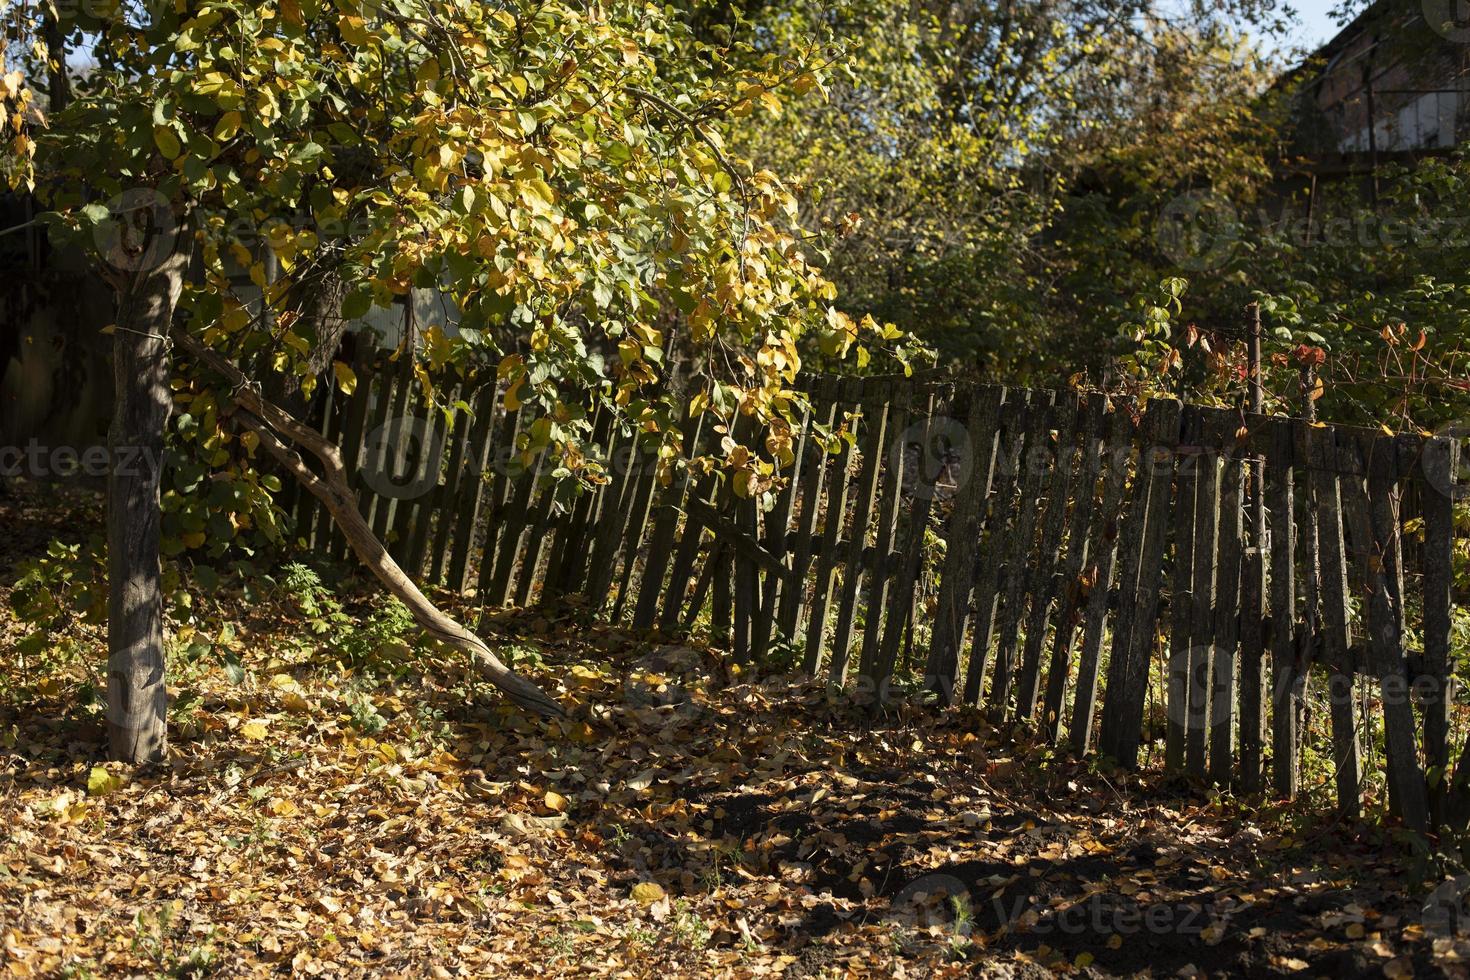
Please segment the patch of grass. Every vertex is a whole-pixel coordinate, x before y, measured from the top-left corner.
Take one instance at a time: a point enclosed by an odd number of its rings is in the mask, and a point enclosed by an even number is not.
[[[709,942],[712,935],[712,930],[708,923],[694,911],[687,900],[681,899],[675,903],[674,916],[671,927],[673,934],[677,940],[695,950],[703,950]]]

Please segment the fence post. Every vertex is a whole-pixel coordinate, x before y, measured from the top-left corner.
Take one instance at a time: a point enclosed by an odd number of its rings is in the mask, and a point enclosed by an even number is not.
[[[1425,754],[1431,782],[1430,804],[1432,824],[1437,827],[1444,822],[1448,779],[1448,708],[1451,696],[1449,662],[1450,633],[1452,620],[1452,565],[1455,533],[1453,509],[1459,444],[1457,440],[1437,438],[1427,441],[1424,450],[1421,489],[1425,521],[1423,634],[1425,657],[1425,672],[1436,685],[1423,705]]]
[[[1265,707],[1265,630],[1265,572],[1269,545],[1265,504],[1265,462],[1256,455],[1247,461],[1249,546],[1245,548],[1241,587],[1240,650],[1240,787],[1246,793],[1258,792],[1262,786]],[[1261,372],[1261,320],[1259,303],[1249,305],[1248,369],[1250,424],[1261,425],[1264,412],[1264,390]]]

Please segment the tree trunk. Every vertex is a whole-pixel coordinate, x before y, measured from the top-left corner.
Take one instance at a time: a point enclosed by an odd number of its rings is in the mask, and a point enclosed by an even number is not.
[[[307,281],[303,288],[310,291],[309,297],[302,303],[313,340],[311,352],[309,356],[310,374],[320,376],[329,368],[340,346],[348,324],[341,312],[348,293],[348,285],[334,266],[323,270],[320,276]],[[300,379],[293,378],[293,387],[299,387]]]
[[[49,57],[54,63],[48,73],[48,114],[53,115],[65,109],[72,99],[72,93],[67,64],[67,52],[64,35],[56,18],[48,12],[43,15],[43,31]]]
[[[564,715],[562,707],[530,681],[514,673],[498,659],[483,640],[434,605],[387,552],[357,508],[338,447],[265,398],[238,367],[181,329],[174,334],[177,344],[229,383],[237,410],[233,419],[260,435],[261,445],[328,509],[359,559],[406,608],[427,634],[468,655],[476,671],[520,706],[542,716],[557,717]],[[321,475],[315,474],[287,442],[308,450],[321,463]]]
[[[292,295],[288,297],[287,308],[301,312],[303,322],[295,326],[299,332],[303,326],[312,344],[307,358],[309,366],[308,376],[321,377],[330,366],[342,342],[348,322],[340,315],[349,287],[334,264],[292,288]],[[293,373],[281,374],[272,372],[264,385],[265,397],[293,415],[300,417],[306,413],[308,405],[301,391],[302,378]]]
[[[132,273],[120,289],[114,346],[115,402],[109,437],[110,459],[107,508],[109,600],[108,723],[111,758],[135,763],[162,761],[166,751],[166,702],[159,547],[160,533],[160,483],[164,434],[171,407],[167,337],[188,257],[176,252],[153,269]]]

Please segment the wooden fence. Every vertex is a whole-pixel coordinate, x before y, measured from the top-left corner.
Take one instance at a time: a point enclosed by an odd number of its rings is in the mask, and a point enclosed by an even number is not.
[[[357,392],[327,405],[321,424],[360,473],[360,507],[410,573],[497,605],[580,592],[604,615],[670,636],[706,628],[740,660],[786,654],[807,671],[884,699],[905,683],[1038,727],[1048,740],[1136,766],[1141,747],[1163,740],[1166,765],[1219,784],[1297,794],[1306,756],[1330,767],[1341,808],[1360,809],[1367,773],[1384,772],[1391,809],[1416,830],[1470,811],[1470,769],[1450,775],[1451,621],[1456,443],[1154,400],[1141,407],[1108,396],[893,378],[816,378],[808,382],[812,423],[847,425],[856,438],[829,454],[800,426],[790,481],[764,513],[714,475],[659,487],[654,457],[602,416],[595,429],[613,464],[609,484],[576,496],[549,480],[555,459],[523,461],[514,446],[524,420],[507,411],[493,382],[456,393],[474,412],[424,419],[399,368],[362,373]],[[319,506],[298,500],[299,533],[318,550],[346,552]],[[1304,712],[1323,703],[1324,682],[1331,744],[1312,744]],[[686,420],[686,446],[712,439],[705,418]],[[1381,725],[1384,759],[1371,758]]]

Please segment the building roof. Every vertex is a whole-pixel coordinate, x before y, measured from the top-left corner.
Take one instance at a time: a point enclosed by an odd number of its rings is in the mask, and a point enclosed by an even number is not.
[[[1322,75],[1339,66],[1340,60],[1355,41],[1364,33],[1377,27],[1391,27],[1396,31],[1404,30],[1423,18],[1422,3],[1402,0],[1376,0],[1301,63],[1284,73],[1275,84],[1280,88],[1308,73]],[[1386,42],[1381,38],[1370,47],[1354,53],[1353,57],[1361,57]]]

